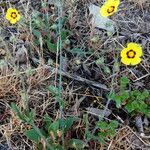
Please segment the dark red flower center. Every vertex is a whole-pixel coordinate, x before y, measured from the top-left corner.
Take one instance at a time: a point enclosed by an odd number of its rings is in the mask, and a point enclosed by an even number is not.
[[[112,13],[115,9],[115,6],[110,6],[107,10],[108,13]]]
[[[129,50],[127,53],[127,57],[130,58],[134,58],[136,54],[136,52],[132,50]]]
[[[12,18],[15,19],[17,18],[17,13],[16,12],[12,12],[11,15]]]

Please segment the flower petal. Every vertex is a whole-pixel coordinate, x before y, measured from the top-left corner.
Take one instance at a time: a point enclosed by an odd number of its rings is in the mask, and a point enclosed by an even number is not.
[[[136,52],[136,56],[139,57],[141,57],[143,55],[142,48],[140,45],[141,44],[133,43],[132,42],[128,44],[127,47],[129,49],[131,49]]]
[[[13,8],[9,8],[6,13],[6,16],[5,16],[7,20],[10,20],[11,18],[11,13],[15,10]]]
[[[12,19],[11,18],[11,14],[10,13],[6,13],[5,19],[6,18],[8,20]]]
[[[16,10],[12,8],[8,8],[7,13],[11,13],[15,11]]]
[[[131,64],[132,65],[136,65],[140,63],[141,62],[141,58],[140,57],[136,57],[132,59]]]
[[[130,50],[128,48],[124,48],[121,52],[121,57],[127,57],[127,52]]]
[[[11,24],[15,24],[17,21],[18,20],[14,19],[11,18],[10,22]]]
[[[130,65],[131,61],[131,60],[126,57],[122,57],[121,60],[122,63],[126,65]]]
[[[18,12],[16,20],[19,21],[21,17],[21,16]]]

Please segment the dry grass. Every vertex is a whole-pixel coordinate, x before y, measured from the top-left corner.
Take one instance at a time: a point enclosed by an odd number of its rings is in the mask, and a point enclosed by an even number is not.
[[[49,13],[50,21],[53,25],[60,16],[57,12],[57,7],[52,5],[45,8],[41,8],[40,2],[33,2],[21,0],[17,3],[9,1],[9,4],[14,6],[20,10],[29,24],[19,24],[19,26],[10,26],[4,18],[5,10],[8,6],[3,2],[0,3],[5,4],[4,7],[0,5],[3,19],[0,22],[1,26],[0,39],[0,111],[0,141],[2,145],[7,143],[8,147],[14,150],[31,149],[36,149],[36,145],[24,136],[24,131],[31,128],[31,126],[21,122],[10,107],[11,102],[15,102],[21,110],[26,109],[26,105],[35,110],[36,116],[35,124],[41,128],[44,114],[49,114],[54,121],[61,117],[66,118],[69,116],[76,116],[80,118],[78,123],[74,124],[67,134],[67,138],[71,136],[85,141],[85,132],[86,128],[83,115],[87,114],[87,108],[91,107],[101,109],[106,107],[108,91],[98,87],[104,85],[110,89],[118,90],[119,80],[120,76],[127,76],[132,82],[129,88],[138,89],[150,89],[150,34],[150,21],[149,2],[145,0],[138,1],[136,0],[122,1],[120,7],[119,12],[111,18],[118,24],[118,35],[108,36],[105,30],[96,29],[91,25],[88,7],[90,3],[98,5],[102,5],[102,0],[82,0],[76,1],[66,0],[63,6],[62,18],[67,16],[67,20],[63,27],[69,30],[69,44],[63,44],[61,48],[64,62],[61,62],[63,71],[61,83],[59,81],[61,73],[59,70],[60,62],[60,52],[52,53],[43,46],[42,39],[39,47],[34,43],[35,37],[32,32],[31,19],[31,14],[36,10]],[[109,139],[105,145],[101,144],[96,141],[90,141],[86,149],[93,150],[104,150],[139,149],[148,150],[150,145],[150,140],[142,138],[137,131],[130,115],[124,110],[117,110],[112,102],[108,106],[112,113],[110,118],[104,118],[107,120],[111,120],[115,118],[119,122],[119,126],[114,137]],[[144,53],[143,62],[139,65],[132,68],[128,68],[119,63],[118,68],[113,69],[115,62],[120,61],[119,55],[119,51],[115,51],[126,45],[129,41],[142,44]],[[59,108],[55,99],[48,90],[49,85],[57,86],[62,85],[61,94],[65,104],[64,112]],[[89,128],[93,131],[98,117],[88,113]],[[96,66],[95,61],[100,57],[104,57],[104,66]],[[58,41],[58,35],[51,31],[53,41]],[[95,36],[99,37],[98,43],[94,43],[90,40]],[[71,49],[80,49],[79,54],[75,54]],[[11,41],[14,35],[15,37],[15,42]],[[108,68],[109,72],[105,71],[104,68]],[[149,133],[149,128],[144,130]],[[118,120],[118,115],[122,119]],[[6,54],[2,51],[5,50]],[[93,86],[95,84],[98,86]]]

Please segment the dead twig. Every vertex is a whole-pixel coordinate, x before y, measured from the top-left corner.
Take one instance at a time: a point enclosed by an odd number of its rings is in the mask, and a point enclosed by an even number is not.
[[[109,90],[106,85],[93,81],[86,79],[76,75],[70,75],[69,73],[65,72],[61,72],[62,75],[75,80],[81,82],[82,82],[89,85],[94,86],[94,87],[99,88],[104,90],[109,91]]]

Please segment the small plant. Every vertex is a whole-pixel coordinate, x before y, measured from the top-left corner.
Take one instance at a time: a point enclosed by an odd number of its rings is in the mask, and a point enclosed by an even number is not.
[[[52,95],[55,99],[56,102],[58,102],[60,107],[63,108],[64,108],[64,104],[65,106],[63,99],[61,97],[61,93],[60,95],[61,92],[59,88],[51,85],[47,87],[49,88],[48,89]]]
[[[116,132],[115,130],[116,130],[119,124],[118,125],[118,121],[113,120],[109,122],[108,121],[104,121],[102,120],[97,122],[96,125],[95,131],[96,131],[94,135],[89,129],[89,125],[88,118],[86,115],[85,119],[86,125],[85,135],[87,143],[88,142],[94,141],[98,142],[97,141],[101,144],[103,145],[108,139],[113,138]]]
[[[148,100],[150,96],[150,92],[148,90],[144,90],[142,91],[136,90],[130,91],[126,90],[126,88],[129,83],[129,79],[125,77],[122,77],[120,80],[120,89],[118,93],[112,93],[109,95],[110,99],[114,100],[116,103],[116,107],[119,108],[123,107],[124,108],[130,113],[133,115],[139,114],[146,115],[148,117],[150,117],[150,106],[147,101],[148,101]]]
[[[24,134],[28,139],[32,141],[38,150],[44,150],[42,149],[51,150],[66,150],[70,148],[78,149],[82,149],[86,146],[85,142],[79,139],[71,138],[70,132],[69,131],[73,125],[74,122],[78,121],[78,119],[77,117],[73,117],[59,118],[55,120],[54,120],[47,114],[44,115],[41,120],[41,125],[39,126],[37,126],[35,122],[36,118],[36,114],[34,110],[30,110],[28,107],[28,106],[22,110],[14,103],[12,103],[11,106],[12,110],[15,112],[18,117],[22,122],[23,123],[31,126],[31,129],[27,130],[25,128],[24,133]],[[49,86],[48,89],[51,93],[52,95],[58,103],[61,109],[62,107],[63,109],[64,105],[63,101],[60,96],[60,92],[58,88],[53,86]]]
[[[57,51],[57,40],[60,35],[61,37],[62,42],[64,42],[66,41],[70,31],[64,28],[63,27],[64,23],[65,25],[66,18],[61,18],[61,24],[62,30],[61,28],[61,33],[59,33],[59,26],[60,26],[58,22],[59,22],[58,20],[54,23],[52,20],[51,16],[48,16],[46,12],[46,14],[44,14],[38,11],[37,11],[33,13],[32,20],[32,30],[34,37],[34,42],[36,46],[41,46],[41,45],[49,51],[53,53],[56,53]],[[41,40],[42,38],[42,42]]]
[[[146,101],[147,101],[147,99],[150,95],[150,93],[146,90],[145,90],[141,92],[137,90],[133,90],[135,91],[131,91],[130,94],[129,99],[127,101],[127,105],[126,103],[125,107],[129,113],[133,113],[134,114],[138,113],[143,114],[149,117],[150,117],[150,107]]]
[[[99,135],[99,140],[101,143],[105,143],[105,141],[109,138],[111,138],[115,135],[116,131],[115,131],[118,126],[118,122],[114,120],[112,121],[109,122],[109,123],[105,121],[101,121],[97,123],[97,126],[99,130],[98,137]]]
[[[35,118],[35,114],[33,111],[29,112],[21,111],[13,102],[11,106],[11,107],[17,115],[22,122],[31,126],[31,129],[27,130],[24,131],[24,134],[27,138],[35,143],[37,149],[40,150],[46,149],[47,150],[66,150],[70,148],[74,148],[78,150],[78,149],[82,149],[85,147],[85,143],[81,140],[80,139],[68,138],[68,132],[73,124],[74,122],[78,120],[78,118],[74,117],[60,118],[56,120],[52,121],[54,120],[48,116],[50,115],[47,114],[43,116],[43,120],[42,121],[43,125],[41,127],[37,127],[34,122]]]

